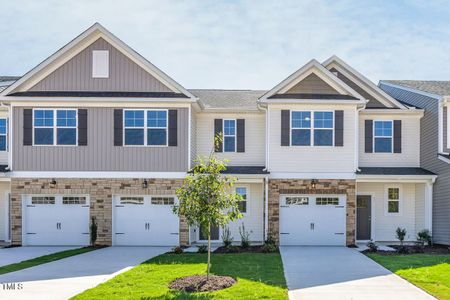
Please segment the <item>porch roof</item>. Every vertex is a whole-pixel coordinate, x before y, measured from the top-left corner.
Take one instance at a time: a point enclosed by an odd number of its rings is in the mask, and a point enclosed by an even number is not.
[[[432,172],[422,168],[418,167],[360,167],[358,172],[355,173],[358,175],[415,175],[419,176],[430,175],[437,175]]]

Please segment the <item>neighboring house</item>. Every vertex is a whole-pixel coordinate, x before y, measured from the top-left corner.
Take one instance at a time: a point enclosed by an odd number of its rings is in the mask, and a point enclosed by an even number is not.
[[[431,229],[434,174],[420,167],[420,122],[424,111],[398,102],[336,56],[321,64],[314,59],[270,90],[187,90],[98,24],[94,25],[0,93],[0,100],[7,110],[6,151],[3,156],[5,185],[1,187],[4,233],[11,229],[11,235],[3,237],[18,245],[83,245],[89,243],[89,222],[94,217],[98,225],[98,243],[109,245],[184,245],[204,242],[205,237],[199,228],[187,224],[172,213],[172,206],[178,202],[175,193],[198,155],[214,154],[230,161],[226,173],[239,177],[234,189],[245,199],[240,204],[244,217],[228,225],[235,241],[240,241],[239,228],[244,223],[252,242],[261,243],[270,234],[283,245],[348,245],[367,240],[395,241],[395,228],[402,227],[408,230],[407,240],[414,240],[418,230]],[[223,228],[213,228],[212,237],[219,243]],[[223,142],[215,148],[214,135],[223,132]]]
[[[426,112],[421,121],[421,166],[433,172],[438,175],[434,188],[433,211],[433,239],[437,243],[450,245],[450,120],[450,81],[426,81],[404,80],[384,80],[379,83],[380,88],[385,91],[393,97],[409,105],[421,108]]]

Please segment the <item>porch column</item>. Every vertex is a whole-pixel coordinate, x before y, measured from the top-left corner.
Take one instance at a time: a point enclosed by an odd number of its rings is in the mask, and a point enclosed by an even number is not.
[[[433,196],[433,182],[429,181],[430,182],[425,183],[425,219],[424,217],[425,228],[429,230],[432,235],[432,226]]]

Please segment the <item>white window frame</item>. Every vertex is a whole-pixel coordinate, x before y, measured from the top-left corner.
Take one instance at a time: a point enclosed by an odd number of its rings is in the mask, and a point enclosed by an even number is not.
[[[385,216],[399,216],[399,217],[403,215],[403,194],[402,185],[385,185],[385,207],[384,212]],[[393,200],[389,199],[389,189],[391,188],[395,188],[399,190],[399,199],[397,200]],[[397,201],[399,210],[398,212],[389,212],[389,201]]]
[[[67,147],[78,147],[78,109],[76,108],[32,108],[32,128],[33,146],[42,147],[40,146],[46,147],[50,146]],[[76,126],[66,126],[68,127],[57,126],[57,110],[67,110],[65,111],[71,110],[75,111],[75,116]],[[75,129],[75,144],[71,145],[57,144],[57,128],[70,129]],[[53,126],[35,126],[34,122],[35,120],[35,110],[53,111]],[[35,128],[44,128],[49,129],[49,128],[53,129],[53,144],[36,144],[35,133]]]
[[[169,132],[168,128],[169,122],[169,116],[168,109],[141,109],[138,108],[134,109],[124,109],[123,112],[123,128],[122,132],[123,144],[124,147],[168,147]],[[144,144],[142,145],[129,145],[125,144],[125,129],[143,129],[144,131]],[[142,127],[126,127],[125,124],[125,112],[127,111],[143,111],[144,113],[144,126]],[[147,112],[150,111],[165,111],[166,113],[166,126],[164,127],[148,127]],[[147,144],[148,138],[148,129],[165,129],[166,131],[166,140],[164,145],[149,145]]]
[[[394,143],[394,125],[393,120],[382,120],[378,119],[373,121],[373,142],[372,140],[373,146],[373,153],[382,154],[391,154],[393,153]],[[389,152],[376,152],[375,142],[376,138],[390,138],[391,140],[391,151]],[[390,122],[391,124],[391,135],[390,137],[386,136],[376,136],[375,131],[376,133],[376,122]]]
[[[5,121],[5,125],[6,129],[4,130],[6,130],[4,134],[1,134],[0,132],[0,136],[5,136],[5,150],[0,150],[0,152],[7,152],[8,150],[9,143],[8,142],[8,124],[9,126],[8,122],[8,118],[5,117],[3,118],[4,117],[0,118],[0,120],[4,119]]]
[[[230,119],[224,119],[222,120],[223,136],[223,153],[232,153],[237,152],[237,119],[232,119],[228,118]],[[226,135],[225,132],[225,121],[232,121],[234,122],[235,130],[234,135]],[[234,151],[225,151],[225,137],[233,137],[234,139]]]
[[[109,50],[93,50],[92,53],[92,78],[109,78],[110,69],[109,66],[110,62],[109,57]]]
[[[334,147],[335,145],[335,111],[331,110],[291,110],[290,115],[290,120],[289,124],[290,128],[290,146],[297,147],[320,147],[318,148],[327,147]],[[308,145],[293,145],[292,142],[292,133],[293,129],[299,129],[308,130],[308,128],[303,128],[297,127],[293,128],[292,123],[293,117],[293,113],[296,112],[309,112],[311,116],[309,131],[310,129],[310,144]],[[315,128],[314,123],[314,113],[319,112],[332,113],[333,118],[332,123],[332,127],[330,128]],[[331,130],[332,132],[332,144],[330,145],[314,145],[314,136],[315,130]]]
[[[446,148],[449,149],[450,149],[450,105],[447,104],[446,108],[447,110],[447,125],[446,123],[447,129],[447,135]]]
[[[237,189],[240,188],[245,188],[246,190],[246,200],[245,198],[246,206],[246,212],[240,212],[245,216],[249,215],[250,209],[249,205],[250,201],[250,186],[246,185],[237,184],[235,187],[235,193],[237,193]]]

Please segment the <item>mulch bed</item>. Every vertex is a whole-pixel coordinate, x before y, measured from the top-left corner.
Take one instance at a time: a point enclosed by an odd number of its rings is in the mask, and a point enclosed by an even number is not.
[[[258,245],[250,246],[246,248],[243,248],[239,246],[233,246],[235,245],[227,247],[223,246],[222,246],[218,248],[213,252],[216,253],[264,253],[262,245]]]
[[[450,246],[440,245],[427,246],[424,248],[413,245],[405,245],[404,248],[406,248],[407,253],[400,253],[403,255],[416,254],[420,253],[425,254],[450,254]],[[395,251],[384,251],[380,250],[376,252],[376,253],[382,255],[388,256],[393,255],[398,255],[399,253]],[[390,247],[391,247],[398,250],[401,247],[398,245],[390,245]],[[375,253],[368,251],[370,250],[366,250],[362,252],[365,253]]]
[[[183,291],[188,292],[206,292],[220,290],[230,287],[237,282],[234,278],[228,276],[224,276],[210,275],[208,281],[206,275],[193,275],[188,277],[179,278],[170,283],[169,288],[173,290]]]

